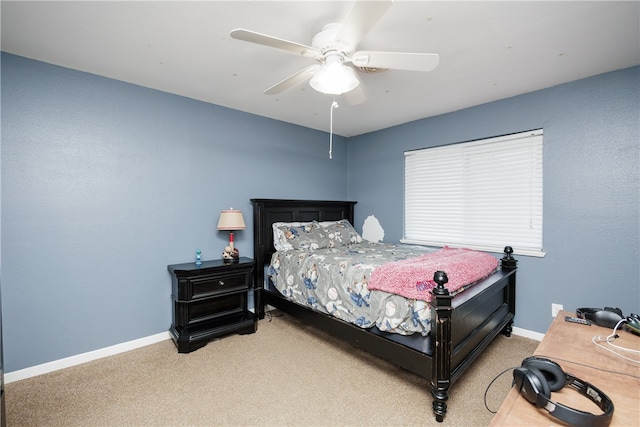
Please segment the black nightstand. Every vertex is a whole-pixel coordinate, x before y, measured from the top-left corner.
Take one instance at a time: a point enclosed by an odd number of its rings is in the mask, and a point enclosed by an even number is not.
[[[257,331],[257,316],[248,310],[248,294],[254,292],[253,279],[254,260],[242,256],[237,262],[227,263],[222,260],[204,261],[198,267],[194,262],[167,266],[172,278],[173,322],[169,331],[180,353],[188,353],[206,345],[210,339],[233,333],[248,334]]]

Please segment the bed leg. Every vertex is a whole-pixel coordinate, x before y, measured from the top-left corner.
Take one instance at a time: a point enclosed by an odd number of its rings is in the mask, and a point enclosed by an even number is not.
[[[513,325],[513,320],[512,320],[503,328],[501,332],[504,336],[509,337],[511,336]]]
[[[437,422],[443,422],[445,416],[447,411],[447,405],[446,401],[448,400],[448,390],[432,390],[432,395],[434,399],[432,404],[435,417]]]

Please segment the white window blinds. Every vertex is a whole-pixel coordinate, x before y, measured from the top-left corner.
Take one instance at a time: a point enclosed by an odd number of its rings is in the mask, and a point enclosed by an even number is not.
[[[437,246],[467,247],[487,251],[500,252],[508,245],[513,247],[514,253],[535,256],[545,256],[542,250],[543,156],[543,130],[538,130],[444,146],[405,152],[405,173],[404,242]]]

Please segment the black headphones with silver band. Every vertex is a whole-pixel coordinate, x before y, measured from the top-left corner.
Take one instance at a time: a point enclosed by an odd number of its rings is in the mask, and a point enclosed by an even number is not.
[[[614,411],[614,405],[610,398],[603,392],[591,384],[563,371],[557,363],[549,359],[533,356],[523,360],[521,366],[513,371],[514,382],[520,392],[528,401],[545,410],[553,417],[570,425],[592,427],[605,427],[609,425]],[[551,400],[551,392],[560,390],[567,385],[573,388],[596,404],[604,413],[597,415],[572,408]]]

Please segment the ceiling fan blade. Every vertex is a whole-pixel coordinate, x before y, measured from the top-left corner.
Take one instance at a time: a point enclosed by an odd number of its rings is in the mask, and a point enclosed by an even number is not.
[[[353,106],[361,104],[366,101],[366,97],[363,89],[363,85],[362,80],[359,85],[354,89],[341,95],[349,105]]]
[[[353,65],[360,67],[380,68],[401,70],[418,71],[431,71],[436,68],[439,63],[439,54],[421,53],[388,52],[360,51],[355,53],[349,58]]]
[[[280,93],[310,78],[320,66],[319,64],[313,64],[301,70],[279,82],[264,91],[265,94],[270,95],[275,95]]]
[[[317,49],[313,47],[282,39],[245,29],[235,29],[230,32],[231,37],[240,40],[258,44],[292,52],[300,55],[315,58],[322,57],[322,53]]]
[[[392,4],[392,0],[376,1],[361,0],[355,2],[345,21],[343,22],[340,30],[337,35],[337,40],[346,42],[355,48],[363,37],[379,20],[386,12]]]

